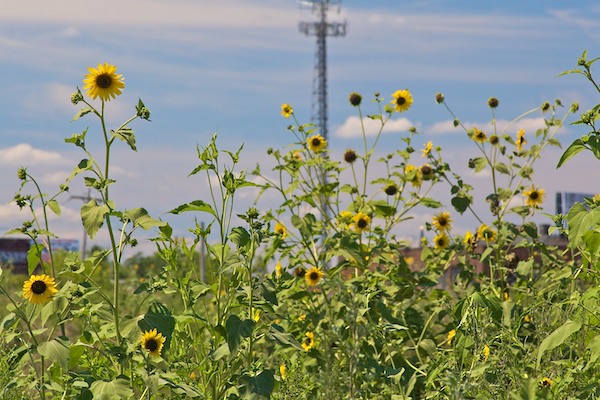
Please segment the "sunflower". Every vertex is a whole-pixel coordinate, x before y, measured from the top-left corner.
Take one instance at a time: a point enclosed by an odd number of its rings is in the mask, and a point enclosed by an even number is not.
[[[434,175],[434,171],[430,164],[425,164],[420,167],[420,169],[421,175],[423,180],[428,180],[432,179]]]
[[[279,368],[280,376],[282,380],[285,380],[287,376],[287,368],[285,363],[281,363]]]
[[[482,131],[475,127],[474,127],[472,132],[470,134],[471,138],[475,141],[479,143],[484,143],[487,139],[487,135]]]
[[[354,225],[354,229],[357,233],[361,233],[366,230],[370,229],[371,218],[367,215],[361,212],[359,212],[353,217]]]
[[[149,331],[145,331],[142,336],[140,342],[143,349],[147,351],[150,355],[155,356],[160,356],[163,347],[166,339],[156,328]]]
[[[277,278],[280,278],[282,276],[282,272],[283,272],[282,266],[280,261],[278,261],[275,267],[275,273]]]
[[[524,191],[523,195],[525,198],[525,204],[530,207],[537,207],[541,205],[544,201],[545,195],[545,190],[537,187],[531,186],[529,189]]]
[[[516,134],[517,138],[516,141],[517,149],[519,152],[522,151],[522,146],[528,142],[524,139],[525,131],[524,129],[519,129],[519,130]]]
[[[464,244],[469,247],[475,247],[475,246],[477,243],[477,239],[475,235],[474,235],[469,231],[468,230],[465,234],[463,241]]]
[[[301,345],[304,349],[306,351],[308,351],[314,347],[316,343],[315,338],[315,334],[312,332],[306,332],[305,336],[306,336]]]
[[[299,278],[304,278],[307,272],[305,268],[301,267],[297,267],[294,271],[294,275]]]
[[[450,241],[448,236],[444,233],[442,232],[434,237],[434,244],[436,249],[443,249],[447,247],[448,247]]]
[[[432,149],[432,142],[430,141],[428,141],[425,146],[423,150],[422,151],[422,157],[424,157],[428,156]]]
[[[452,341],[456,334],[456,330],[454,329],[453,329],[447,333],[447,337],[445,343],[448,343],[446,344],[451,345]]]
[[[407,164],[405,168],[405,177],[406,181],[410,182],[413,186],[418,187],[420,187],[422,182],[422,177],[420,169],[411,164]]]
[[[351,164],[355,162],[358,156],[357,156],[356,152],[352,149],[347,149],[344,154],[344,159],[347,163]]]
[[[550,378],[546,377],[545,377],[541,379],[539,383],[539,386],[544,387],[549,387],[551,386],[553,382]]]
[[[87,93],[92,99],[96,99],[98,96],[103,101],[109,101],[116,96],[121,94],[121,91],[125,86],[122,75],[116,73],[117,67],[113,65],[104,63],[106,64],[98,64],[97,68],[88,67],[89,74],[86,74],[83,83],[84,83],[83,90],[87,89]]]
[[[44,274],[40,275],[33,275],[23,283],[23,295],[31,304],[44,304],[49,302],[58,291],[54,278]]]
[[[398,191],[398,189],[396,185],[394,184],[390,184],[384,188],[384,192],[389,196],[394,196]]]
[[[486,344],[483,349],[482,356],[482,358],[484,362],[488,360],[490,353],[490,349],[488,345]]]
[[[293,108],[290,106],[292,105],[286,104],[285,103],[281,105],[281,115],[286,118],[289,118],[293,113]]]
[[[275,226],[274,230],[276,234],[278,234],[281,239],[285,238],[287,235],[287,230],[285,226],[282,223],[278,222]]]
[[[494,242],[496,239],[496,231],[490,227],[484,224],[483,224],[478,228],[477,233],[477,237],[483,240],[487,242],[485,243]]]
[[[323,271],[322,270],[318,268],[313,266],[310,270],[305,273],[304,277],[306,281],[309,286],[316,286],[319,282],[324,276],[325,275]]]
[[[451,230],[453,220],[452,220],[450,212],[446,211],[445,211],[436,215],[432,218],[433,224],[438,231],[442,231],[447,232]]]
[[[322,136],[317,134],[317,135],[312,136],[307,139],[308,148],[316,153],[317,153],[321,151],[327,146],[327,142]]]
[[[395,111],[399,112],[403,112],[408,110],[412,106],[413,100],[411,93],[406,89],[402,89],[404,90],[399,90],[393,93],[392,96],[395,99],[390,102],[394,105]]]

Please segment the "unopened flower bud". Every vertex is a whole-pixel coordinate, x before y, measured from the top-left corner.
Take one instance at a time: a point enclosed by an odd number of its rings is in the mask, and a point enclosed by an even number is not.
[[[494,108],[498,107],[499,103],[498,99],[494,97],[492,97],[488,99],[488,104],[490,108]]]
[[[23,180],[23,181],[27,179],[27,173],[25,168],[19,168],[17,172],[17,175],[18,179]]]
[[[360,105],[362,100],[362,96],[358,93],[356,92],[352,92],[349,96],[349,101],[352,106],[356,106],[355,107]]]
[[[81,92],[78,89],[78,91],[73,93],[71,96],[71,100],[72,104],[76,105],[77,104],[81,101],[83,100],[83,96]]]
[[[435,94],[435,101],[439,104],[443,103],[445,98],[444,97],[443,93],[438,92],[438,93]]]

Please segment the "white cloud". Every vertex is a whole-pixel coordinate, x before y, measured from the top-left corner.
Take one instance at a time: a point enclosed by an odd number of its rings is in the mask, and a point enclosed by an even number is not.
[[[545,121],[543,117],[537,118],[523,118],[515,122],[507,120],[496,120],[495,126],[491,121],[481,122],[461,122],[468,129],[475,127],[489,134],[495,132],[498,134],[515,132],[520,129],[523,129],[532,134],[545,127]],[[465,133],[464,129],[461,126],[455,127],[453,120],[448,120],[446,121],[438,122],[429,127],[426,132],[433,135],[451,133]]]
[[[23,166],[41,164],[50,164],[61,165],[68,161],[65,161],[59,152],[47,151],[33,148],[30,144],[22,143],[9,148],[0,149],[0,163],[2,164]]]
[[[356,116],[351,116],[346,119],[342,125],[334,129],[334,136],[346,138],[362,137],[363,127],[360,118]],[[411,121],[405,118],[400,118],[398,119],[392,119],[386,122],[382,133],[387,133],[404,132],[414,126]],[[364,116],[362,122],[366,136],[375,136],[381,130],[382,122],[379,120],[374,120]]]

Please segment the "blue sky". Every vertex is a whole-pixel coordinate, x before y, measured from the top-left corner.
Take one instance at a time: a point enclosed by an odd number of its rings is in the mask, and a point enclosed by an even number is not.
[[[115,154],[116,199],[122,207],[144,206],[156,215],[196,198],[206,199],[204,180],[186,177],[195,165],[195,146],[205,144],[216,130],[223,147],[234,149],[245,142],[245,167],[252,169],[254,161],[265,158],[265,148],[284,146],[292,140],[285,129],[288,122],[279,115],[281,102],[291,103],[302,123],[310,119],[315,40],[299,33],[298,22],[314,20],[315,16],[292,0],[170,0],[107,0],[101,3],[35,0],[9,3],[0,15],[0,138],[0,230],[6,231],[23,220],[9,203],[19,184],[14,174],[19,166],[27,166],[49,192],[62,181],[82,155],[64,144],[63,139],[95,123],[90,119],[69,123],[77,108],[70,104],[70,95],[80,83],[88,67],[103,62],[114,63],[125,78],[125,93],[109,107],[115,125],[128,116],[139,96],[152,111],[152,123],[135,122],[139,152],[133,154],[123,145]],[[556,77],[561,71],[572,68],[585,48],[593,56],[599,56],[600,31],[598,27],[600,5],[594,0],[582,0],[575,4],[562,1],[508,1],[500,2],[441,0],[381,1],[347,0],[330,13],[330,20],[348,21],[347,36],[328,40],[330,146],[334,154],[361,143],[353,136],[355,111],[346,103],[349,92],[358,91],[367,99],[379,91],[387,100],[396,89],[407,88],[413,93],[415,105],[382,136],[381,149],[397,146],[407,126],[416,125],[422,133],[416,146],[431,140],[442,147],[457,171],[468,173],[464,148],[470,144],[462,131],[447,129],[451,116],[433,100],[436,92],[443,92],[454,111],[465,122],[485,127],[491,116],[485,102],[492,96],[500,98],[497,120],[510,120],[523,112],[560,97],[565,105],[577,100],[584,110],[597,103],[597,93],[579,76]],[[547,190],[546,211],[553,212],[556,190],[596,193],[597,167],[588,173],[592,158],[584,154],[557,171],[554,167],[561,150],[553,150],[537,165],[535,182]],[[64,237],[79,238],[78,203],[74,200],[63,203],[63,218],[54,228]],[[583,133],[578,126],[567,126],[558,136],[564,147]],[[419,225],[431,217],[425,212],[406,225],[407,237],[416,237]],[[178,219],[172,222],[178,233],[183,235],[189,222]],[[468,218],[457,222],[457,229],[472,229],[473,221]],[[72,194],[83,194],[84,188],[73,185]],[[523,123],[532,129],[539,120],[528,120]],[[474,185],[485,177],[471,176]],[[471,146],[469,156],[475,155],[475,147]]]

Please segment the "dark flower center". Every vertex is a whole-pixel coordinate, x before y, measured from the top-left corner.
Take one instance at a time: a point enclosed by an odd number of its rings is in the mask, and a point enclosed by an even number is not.
[[[309,276],[310,280],[313,281],[318,281],[319,279],[319,274],[316,272],[311,272]]]
[[[445,239],[443,238],[439,238],[437,242],[437,244],[439,247],[443,247],[445,244]]]
[[[361,218],[357,222],[357,226],[362,229],[366,227],[367,226],[367,222],[366,220]]]
[[[112,77],[108,74],[101,74],[96,77],[96,82],[97,86],[103,89],[106,89],[110,87],[112,83]]]
[[[34,282],[33,282],[31,286],[31,291],[35,294],[39,295],[43,294],[46,290],[47,286],[45,282],[39,280]]]
[[[313,138],[312,141],[312,145],[316,147],[319,147],[321,143],[321,140],[318,138]]]
[[[444,217],[440,217],[438,220],[438,224],[441,226],[446,226],[448,222]]]
[[[531,192],[529,196],[531,200],[537,200],[539,196],[537,191],[533,191],[535,192]]]
[[[300,267],[295,270],[295,275],[300,278],[305,276],[306,272],[307,271],[303,268]]]
[[[423,166],[421,170],[422,174],[425,175],[429,175],[432,171],[431,167],[427,166]]]
[[[344,155],[344,160],[349,163],[353,163],[355,161],[357,157],[356,153],[352,150],[347,150]]]
[[[398,97],[396,101],[396,104],[400,106],[404,105],[406,101],[407,100],[403,97]]]
[[[312,343],[312,339],[308,337],[307,337],[304,342],[307,346],[310,346]]]
[[[148,351],[153,352],[157,350],[158,348],[158,342],[154,339],[148,339],[146,342],[145,347]]]

